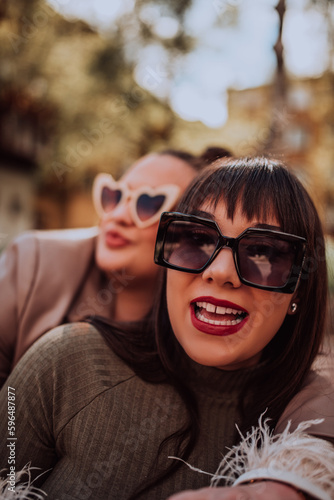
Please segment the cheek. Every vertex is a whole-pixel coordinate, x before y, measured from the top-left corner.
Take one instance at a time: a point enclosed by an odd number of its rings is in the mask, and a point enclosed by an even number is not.
[[[171,311],[172,313],[174,309],[173,304],[174,306],[174,299],[175,295],[173,292],[174,288],[173,271],[167,270],[166,290],[167,308],[168,308],[169,316],[171,316]]]
[[[167,302],[167,307],[168,313],[172,327],[174,332],[177,331],[177,325],[179,321],[177,321],[178,311],[178,288],[175,284],[175,273],[171,270],[167,270],[166,296]]]
[[[187,281],[187,274],[172,270],[167,270],[167,276],[166,293],[168,313],[174,334],[178,339],[179,335],[179,332],[184,331],[189,306],[186,297],[186,292],[189,285]]]
[[[255,308],[248,326],[253,327],[262,331],[270,339],[274,336],[281,326],[287,314],[291,297],[284,294],[275,293],[271,292],[267,292],[266,295],[260,295],[254,299]]]
[[[104,248],[104,238],[103,234],[101,230],[101,226],[100,225],[100,230],[97,236],[96,242],[96,246],[95,250],[96,258],[99,259],[102,254],[103,256]]]
[[[154,224],[153,226],[149,226],[148,228],[140,229],[139,231],[138,238],[138,242],[154,248],[155,244],[158,226],[158,224]]]
[[[105,231],[106,226],[110,223],[110,220],[107,215],[103,216],[105,217],[99,218],[98,223],[99,232],[101,235],[101,232]]]

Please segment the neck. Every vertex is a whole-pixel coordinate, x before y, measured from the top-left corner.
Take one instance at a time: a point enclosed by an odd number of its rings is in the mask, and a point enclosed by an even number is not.
[[[152,306],[155,292],[156,292],[157,286],[156,280],[142,282],[134,280],[125,287],[117,294],[115,296],[114,319],[117,321],[135,321],[142,320],[150,310]]]

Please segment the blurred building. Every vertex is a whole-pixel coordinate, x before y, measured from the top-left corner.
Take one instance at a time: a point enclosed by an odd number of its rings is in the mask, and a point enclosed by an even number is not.
[[[50,130],[48,133],[48,126],[52,113],[49,108],[42,107],[21,90],[3,89],[0,93],[0,250],[16,235],[24,230],[36,227],[35,194],[35,178],[39,163],[49,152]]]
[[[228,94],[228,119],[223,127],[212,129],[199,122],[187,122],[178,117],[165,102],[159,100],[138,86],[133,77],[131,66],[126,69],[117,40],[105,40],[85,23],[62,18],[43,0],[29,2],[2,0],[0,7],[0,250],[17,234],[29,228],[50,229],[88,226],[95,223],[90,190],[95,173],[104,170],[117,175],[136,158],[151,150],[173,147],[198,153],[208,146],[224,146],[240,156],[265,152],[289,163],[311,190],[329,233],[334,234],[334,91],[333,74],[307,80],[286,79],[283,104],[279,106],[274,84],[245,90],[230,90]]]
[[[228,101],[229,118],[225,125],[216,129],[208,129],[202,124],[177,121],[171,139],[176,146],[193,149],[195,143],[197,151],[201,151],[206,145],[219,144],[231,149],[235,155],[251,155],[264,153],[288,163],[311,193],[324,222],[327,233],[334,235],[334,98],[333,83],[329,74],[322,77],[304,80],[292,80],[288,82],[285,105],[280,108],[275,108],[274,90],[272,85],[242,90],[230,90]]]

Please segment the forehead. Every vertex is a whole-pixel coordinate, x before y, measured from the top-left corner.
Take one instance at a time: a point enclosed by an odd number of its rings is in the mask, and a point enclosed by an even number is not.
[[[199,210],[203,212],[201,216],[215,220],[222,231],[227,227],[236,226],[244,229],[248,227],[258,227],[262,225],[269,226],[273,229],[280,230],[280,225],[278,219],[273,213],[269,213],[265,216],[256,215],[252,216],[248,216],[243,207],[240,201],[235,205],[232,216],[229,212],[227,205],[224,200],[220,200],[216,204],[212,202],[206,202],[201,205]]]
[[[152,154],[144,157],[139,160],[122,176],[121,180],[127,183],[130,188],[134,189],[145,185],[153,187],[168,184],[177,184],[184,190],[196,175],[195,170],[188,164],[184,161],[171,155],[166,155]]]

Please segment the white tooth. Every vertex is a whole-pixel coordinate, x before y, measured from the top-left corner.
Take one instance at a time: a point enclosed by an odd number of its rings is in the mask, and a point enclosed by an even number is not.
[[[230,320],[221,320],[223,321],[216,320],[212,320],[205,317],[198,311],[196,311],[196,317],[200,320],[206,323],[211,324],[218,326],[228,326],[235,325],[239,324],[242,320],[241,318],[238,318],[232,321]]]
[[[210,303],[206,303],[206,307],[205,305],[207,311],[210,312],[215,313],[216,309],[216,305],[215,307],[214,305]]]
[[[204,301],[200,301],[195,303],[198,308],[203,308],[207,310],[209,312],[218,314],[222,315],[229,314],[238,315],[242,315],[243,311],[235,309],[218,306],[214,306],[212,303],[202,302]]]

